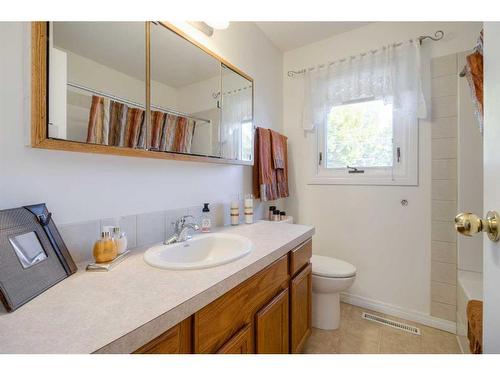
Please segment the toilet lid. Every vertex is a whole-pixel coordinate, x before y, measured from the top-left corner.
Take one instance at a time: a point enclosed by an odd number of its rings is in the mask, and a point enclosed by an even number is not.
[[[316,255],[312,255],[311,261],[312,265],[312,271],[313,275],[335,278],[343,278],[355,276],[356,272],[356,268],[351,264],[347,262],[337,259],[329,257]]]

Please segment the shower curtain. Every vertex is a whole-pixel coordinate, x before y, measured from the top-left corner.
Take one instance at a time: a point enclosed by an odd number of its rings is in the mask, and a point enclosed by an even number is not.
[[[223,94],[221,117],[222,115],[220,136],[221,140],[221,157],[229,159],[241,159],[242,143],[242,124],[246,121],[250,121],[252,118],[252,98],[249,94],[248,90],[240,89]]]

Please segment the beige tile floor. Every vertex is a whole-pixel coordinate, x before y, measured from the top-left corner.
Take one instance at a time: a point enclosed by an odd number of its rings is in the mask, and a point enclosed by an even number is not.
[[[401,353],[412,354],[459,354],[460,350],[455,335],[439,330],[383,314],[374,312],[351,305],[341,303],[341,326],[338,330],[329,331],[313,328],[312,334],[305,345],[304,353],[311,354],[350,354],[354,353],[365,354],[397,354]],[[364,311],[370,312],[398,321],[404,321],[421,329],[421,335],[416,335],[363,319],[360,314]]]

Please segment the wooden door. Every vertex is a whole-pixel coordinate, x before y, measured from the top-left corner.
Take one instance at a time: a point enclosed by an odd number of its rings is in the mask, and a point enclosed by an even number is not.
[[[290,298],[291,340],[291,353],[300,353],[307,339],[311,335],[312,309],[312,265],[308,264],[296,277],[292,279],[290,287]]]
[[[251,324],[248,324],[239,331],[217,351],[217,354],[251,354],[254,352],[253,347],[253,332]]]
[[[286,288],[274,298],[256,314],[256,354],[284,354],[289,353],[289,292]]]

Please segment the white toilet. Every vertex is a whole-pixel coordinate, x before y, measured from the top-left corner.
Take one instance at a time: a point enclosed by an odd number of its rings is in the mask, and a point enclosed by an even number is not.
[[[312,326],[320,329],[331,330],[339,328],[340,322],[340,293],[350,287],[354,282],[356,274],[356,268],[349,263],[341,260],[325,256],[313,255],[311,259],[312,265],[312,287],[313,291],[312,300]]]

